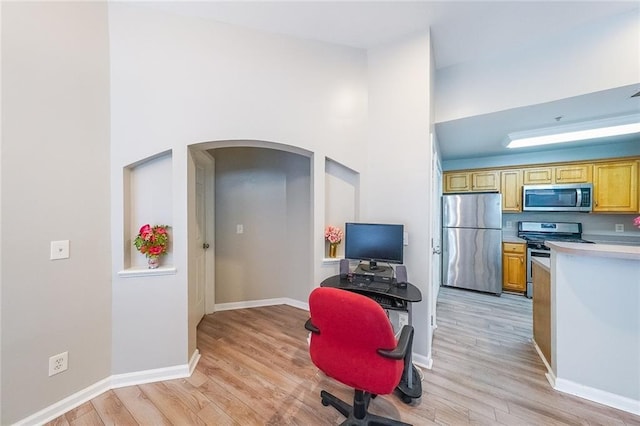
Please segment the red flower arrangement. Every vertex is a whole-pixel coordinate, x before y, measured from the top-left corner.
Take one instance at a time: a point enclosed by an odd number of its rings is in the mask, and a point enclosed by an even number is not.
[[[134,240],[134,244],[140,253],[144,254],[149,258],[158,257],[167,253],[167,250],[169,242],[168,230],[169,226],[165,225],[156,225],[152,227],[147,223],[140,228],[139,233]]]

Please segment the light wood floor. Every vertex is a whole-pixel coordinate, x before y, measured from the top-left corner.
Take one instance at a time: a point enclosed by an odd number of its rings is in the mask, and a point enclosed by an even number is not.
[[[318,394],[322,388],[346,400],[352,400],[352,390],[326,377],[314,367],[308,356],[304,322],[308,317],[307,312],[286,305],[214,313],[205,317],[199,326],[198,344],[202,357],[192,377],[111,390],[56,419],[50,425],[97,425],[106,424],[129,425],[326,425],[339,424],[343,419],[332,407],[323,407]],[[438,303],[438,323],[433,346],[434,369],[424,372],[423,397],[407,406],[395,395],[380,396],[371,402],[370,411],[418,425],[500,424],[505,425],[640,425],[640,417],[553,391],[544,377],[545,370],[531,344],[531,300],[509,294],[498,297],[442,287]]]

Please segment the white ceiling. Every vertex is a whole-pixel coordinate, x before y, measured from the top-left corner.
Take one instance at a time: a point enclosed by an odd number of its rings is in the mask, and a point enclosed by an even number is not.
[[[436,65],[438,69],[499,54],[508,53],[567,32],[572,28],[632,10],[639,10],[639,1],[577,1],[568,1],[355,1],[251,1],[145,2],[144,5],[181,14],[200,17],[279,34],[361,48],[370,48],[430,28]],[[573,121],[640,111],[640,97],[629,99],[631,95],[640,89],[640,76],[638,85],[585,96],[438,124],[437,129],[443,159],[447,159],[504,154],[505,150],[501,142],[506,134],[516,128],[529,128],[547,127],[549,118],[571,112]],[[473,144],[462,146],[458,141],[473,140]]]

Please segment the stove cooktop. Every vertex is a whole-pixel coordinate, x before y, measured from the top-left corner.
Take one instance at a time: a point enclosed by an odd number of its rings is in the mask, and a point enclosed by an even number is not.
[[[518,222],[518,236],[526,241],[530,247],[543,248],[545,241],[556,241],[580,243],[591,243],[593,242],[582,239],[582,226],[580,223],[560,222]]]

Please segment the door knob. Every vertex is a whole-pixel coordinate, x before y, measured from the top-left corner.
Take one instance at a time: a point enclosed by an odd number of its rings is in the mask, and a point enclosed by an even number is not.
[[[210,246],[208,243],[203,243],[203,249],[208,249]]]
[[[441,254],[441,251],[439,247],[435,247],[437,248],[433,248],[432,251],[433,254]]]

